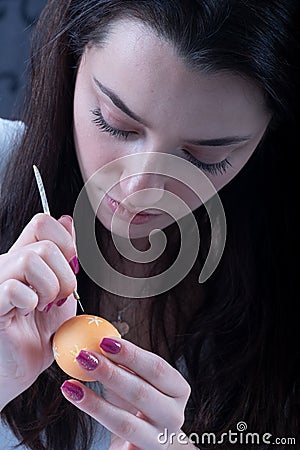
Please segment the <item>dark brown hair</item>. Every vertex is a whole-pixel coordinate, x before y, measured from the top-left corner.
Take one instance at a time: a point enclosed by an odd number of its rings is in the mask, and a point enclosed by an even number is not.
[[[50,0],[37,25],[32,47],[31,75],[23,118],[27,127],[22,143],[15,152],[7,169],[1,196],[1,252],[7,251],[26,224],[39,209],[39,200],[32,178],[32,164],[37,164],[42,172],[54,217],[72,213],[77,196],[83,184],[75,154],[72,133],[72,105],[76,70],[85,46],[90,43],[101,45],[109,35],[109,25],[119,18],[128,17],[147,23],[161,37],[172,43],[186,63],[196,69],[212,72],[227,70],[251,79],[263,90],[267,107],[272,113],[272,120],[266,134],[246,166],[220,193],[226,214],[228,228],[227,243],[221,262],[211,278],[204,284],[205,300],[192,299],[197,309],[192,321],[182,319],[184,330],[175,330],[170,343],[166,309],[171,302],[178,324],[183,301],[188,301],[189,277],[153,304],[150,320],[153,351],[159,353],[162,341],[166,341],[173,363],[180,352],[185,357],[192,393],[186,410],[185,432],[213,432],[217,434],[236,429],[237,421],[244,420],[252,432],[296,437],[299,432],[299,327],[296,312],[296,269],[292,259],[297,234],[295,217],[296,199],[293,183],[297,178],[296,150],[294,142],[298,142],[299,106],[299,1],[292,0]],[[90,444],[85,437],[92,435],[91,421],[65,401],[58,389],[65,377],[54,363],[29,389],[5,407],[1,415],[24,444],[34,450],[61,450],[88,449]],[[78,276],[79,288],[89,300],[86,311],[101,315],[101,290],[82,273]],[[197,275],[204,256],[201,252],[192,273]],[[201,208],[194,213],[201,226],[205,216]],[[171,226],[167,235],[174,236],[175,226]],[[108,233],[98,224],[100,234]]]

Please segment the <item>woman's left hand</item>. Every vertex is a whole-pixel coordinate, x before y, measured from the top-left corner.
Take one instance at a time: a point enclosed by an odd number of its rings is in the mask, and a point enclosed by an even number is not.
[[[106,400],[76,380],[69,380],[62,385],[62,392],[67,399],[80,409],[88,414],[112,432],[110,450],[162,450],[168,448],[170,443],[162,444],[159,440],[160,433],[178,433],[184,421],[184,412],[187,401],[190,395],[190,386],[180,373],[160,357],[148,351],[142,349],[126,340],[117,338],[104,338],[100,345],[101,353],[81,351],[77,358],[78,364],[86,370],[93,373],[93,377],[103,385],[110,394]]]

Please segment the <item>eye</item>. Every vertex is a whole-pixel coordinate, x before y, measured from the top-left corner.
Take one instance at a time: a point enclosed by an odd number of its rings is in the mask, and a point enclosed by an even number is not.
[[[122,130],[115,128],[108,124],[104,118],[100,109],[96,109],[91,111],[94,116],[95,116],[93,120],[92,121],[99,127],[101,131],[109,134],[112,136],[117,138],[126,140],[130,134],[135,134],[134,132]]]
[[[193,156],[187,151],[183,149],[183,151],[187,160],[203,171],[215,176],[220,175],[218,174],[224,175],[229,167],[233,167],[228,159],[228,158],[216,163],[205,163],[197,159]]]

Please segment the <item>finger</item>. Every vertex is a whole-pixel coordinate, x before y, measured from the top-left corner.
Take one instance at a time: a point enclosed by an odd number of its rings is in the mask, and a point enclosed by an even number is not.
[[[93,391],[76,380],[67,380],[61,387],[62,392],[66,399],[68,400],[81,410],[88,414],[103,425],[114,434],[136,446],[142,450],[160,450],[168,448],[159,443],[158,438],[159,431],[151,424],[138,417],[111,404],[98,395]]]
[[[93,378],[100,382],[107,388],[111,389],[120,397],[140,411],[154,424],[158,425],[164,422],[168,428],[180,428],[184,420],[183,412],[186,400],[180,397],[175,398],[167,396],[143,379],[122,367],[119,366],[105,357],[94,352],[90,352],[82,350],[76,358],[76,360],[81,367],[93,373]]]
[[[110,403],[135,415],[139,412],[138,411],[137,408],[125,400],[115,392],[111,389],[110,390],[107,386],[103,386],[103,397]]]
[[[5,264],[0,276],[0,282],[14,278],[28,285],[37,291],[39,298],[38,309],[43,310],[47,304],[55,300],[60,300],[69,296],[74,290],[76,286],[76,278],[74,273],[61,251],[52,241],[41,241],[28,245],[17,252],[5,255]]]
[[[143,349],[124,339],[118,338],[102,338],[100,349],[103,354],[112,361],[129,369],[151,384],[163,393],[171,397],[185,397],[190,395],[190,388],[188,384],[181,374],[161,357]]]
[[[32,250],[24,249],[18,253],[13,253],[9,255],[6,255],[6,263],[1,272],[0,279],[1,283],[9,279],[16,279],[33,288],[36,292],[39,298],[38,309],[43,310],[46,305],[57,298],[60,291],[60,286],[59,281],[56,275],[38,254]]]
[[[24,229],[19,237],[9,251],[11,253],[27,245],[38,241],[49,240],[56,244],[64,255],[67,261],[71,261],[76,254],[75,248],[72,236],[67,230],[65,226],[52,217],[46,214],[36,214]]]
[[[71,216],[67,215],[62,215],[58,220],[59,223],[66,229],[69,234],[73,237],[73,220]]]
[[[26,246],[26,251],[33,251],[41,257],[42,259],[52,271],[55,275],[58,280],[60,289],[57,295],[57,300],[65,299],[67,297],[73,292],[76,287],[76,277],[71,267],[58,247],[51,241],[40,241],[33,244]]]
[[[58,218],[58,222],[61,223],[72,237],[76,252],[76,256],[77,254],[76,241],[76,237],[74,224],[73,219],[71,216],[67,215],[63,215],[59,220]]]
[[[19,309],[21,314],[24,315],[34,310],[38,302],[38,297],[36,293],[30,288],[26,285],[18,280],[12,279],[6,281],[0,285],[0,316],[3,316],[7,314],[15,308]]]

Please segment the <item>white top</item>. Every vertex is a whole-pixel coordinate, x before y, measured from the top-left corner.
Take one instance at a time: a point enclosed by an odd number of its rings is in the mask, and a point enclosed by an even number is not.
[[[24,131],[25,127],[23,123],[19,121],[12,121],[0,118],[0,186],[2,178],[3,171],[8,160],[11,151],[14,145],[14,143],[19,141]]]

